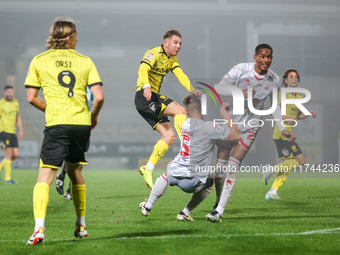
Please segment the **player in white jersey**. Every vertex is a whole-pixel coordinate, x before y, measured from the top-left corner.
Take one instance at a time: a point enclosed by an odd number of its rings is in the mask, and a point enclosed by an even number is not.
[[[243,115],[234,115],[232,109],[230,113],[233,120],[237,124],[242,136],[237,144],[223,143],[217,143],[219,149],[217,163],[219,167],[228,166],[225,168],[232,171],[215,173],[217,199],[213,210],[210,214],[206,215],[207,220],[214,222],[221,221],[224,210],[236,184],[237,176],[240,165],[243,159],[253,143],[261,125],[261,120],[262,116],[252,113],[247,104],[244,105],[245,110]],[[243,93],[246,103],[248,96],[248,88],[252,88],[252,103],[255,110],[263,110],[265,100],[272,95],[272,90],[280,86],[280,78],[269,68],[272,62],[273,54],[272,48],[267,44],[261,44],[256,47],[254,57],[255,63],[242,63],[235,66],[223,77],[220,83],[215,88],[218,93],[223,96],[231,95],[230,90],[222,84],[233,85],[241,89]],[[295,134],[284,129],[281,124],[282,118],[280,114],[279,106],[274,117],[279,124],[283,135],[291,141],[296,138]]]
[[[183,124],[181,132],[181,150],[174,160],[168,164],[167,171],[158,178],[155,183],[147,202],[142,202],[139,206],[143,215],[148,216],[157,199],[164,194],[168,186],[178,186],[184,191],[188,193],[194,193],[186,207],[177,215],[177,219],[182,221],[189,220],[193,220],[189,213],[200,204],[210,193],[214,182],[210,170],[214,150],[215,140],[229,140],[235,143],[240,139],[241,135],[236,125],[231,126],[231,118],[228,111],[228,103],[223,103],[220,110],[221,116],[229,122],[224,125],[216,125],[211,121],[203,121],[201,110],[201,103],[199,97],[195,95],[187,95],[183,101],[184,107],[188,113],[189,118]]]

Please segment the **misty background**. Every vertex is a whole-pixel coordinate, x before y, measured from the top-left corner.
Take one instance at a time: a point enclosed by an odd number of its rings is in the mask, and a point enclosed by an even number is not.
[[[329,0],[290,0],[286,1],[272,0],[220,0],[126,1],[49,1],[12,1],[0,1],[0,89],[7,85],[13,85],[15,89],[15,97],[19,100],[24,129],[24,140],[19,142],[20,156],[13,164],[16,168],[37,168],[45,121],[44,114],[36,109],[27,102],[24,82],[30,62],[34,56],[46,50],[45,43],[49,33],[49,29],[56,17],[67,16],[77,21],[78,41],[76,50],[92,59],[96,66],[104,85],[105,102],[99,118],[99,124],[92,133],[90,150],[87,155],[90,169],[135,169],[148,159],[154,144],[160,137],[137,112],[134,105],[134,99],[138,68],[144,53],[151,48],[162,44],[163,33],[170,29],[178,29],[182,34],[182,48],[178,56],[181,67],[196,87],[199,81],[214,85],[236,64],[244,62],[253,62],[254,48],[260,43],[269,43],[274,49],[271,69],[280,76],[289,68],[297,69],[301,78],[300,87],[310,90],[312,98],[304,107],[316,111],[318,117],[314,119],[310,117],[300,122],[294,131],[298,136],[297,142],[300,146],[309,164],[339,164],[339,129],[340,61],[340,2]],[[266,122],[258,136],[253,147],[244,160],[244,165],[252,165],[269,163],[273,164],[278,161],[275,145],[272,139],[273,128]],[[169,73],[162,84],[161,93],[181,104],[183,97],[189,93],[182,87],[173,74]],[[157,168],[165,168],[165,164],[179,152],[179,144],[177,140]],[[220,112],[208,96],[208,111]]]

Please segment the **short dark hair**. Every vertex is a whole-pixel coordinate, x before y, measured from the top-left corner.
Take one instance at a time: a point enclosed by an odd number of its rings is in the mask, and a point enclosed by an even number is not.
[[[181,34],[178,30],[172,29],[167,31],[166,31],[163,37],[163,41],[164,40],[168,38],[170,38],[174,35],[178,36],[178,37],[182,38]]]
[[[201,103],[200,99],[197,95],[193,94],[188,94],[183,100],[183,104],[185,109],[189,112],[201,112]]]
[[[13,89],[13,86],[9,85],[7,85],[4,87],[4,91],[6,91],[8,89]]]
[[[300,83],[300,77],[297,71],[297,70],[291,68],[287,70],[286,70],[283,75],[282,78],[282,87],[286,87],[288,86],[285,80],[287,79],[290,72],[295,72],[297,74],[298,78],[298,82]]]
[[[271,46],[267,44],[259,44],[255,49],[255,55],[258,55],[260,50],[263,49],[270,49],[272,54],[273,54],[273,50]]]

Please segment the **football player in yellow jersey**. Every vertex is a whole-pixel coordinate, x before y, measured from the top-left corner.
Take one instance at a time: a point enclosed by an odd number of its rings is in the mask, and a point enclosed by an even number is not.
[[[294,167],[298,167],[305,164],[306,160],[299,146],[295,141],[289,142],[287,141],[288,139],[282,135],[276,123],[273,136],[277,148],[278,156],[283,162],[271,167],[267,165],[267,170],[264,174],[264,182],[266,186],[269,179],[274,172],[278,172],[277,176],[271,188],[265,196],[266,199],[272,199],[276,200],[281,199],[277,194],[277,190],[281,187],[286,180],[290,172]],[[298,107],[294,104],[288,104],[286,108],[286,115],[282,117],[285,121],[286,129],[291,132],[296,124],[296,120],[307,118],[310,115],[306,115],[300,111]],[[288,69],[283,76],[282,87],[289,87],[293,88],[298,86],[300,79],[298,72],[294,69]],[[303,98],[303,95],[300,93],[287,93],[286,98],[290,99]],[[310,112],[314,119],[317,115],[314,111],[310,111]],[[281,107],[281,99],[279,103]],[[280,99],[282,94],[279,94]]]
[[[173,29],[167,31],[163,37],[164,42],[161,46],[155,47],[146,52],[139,67],[135,98],[135,105],[138,112],[151,126],[153,130],[157,130],[161,134],[162,138],[155,144],[154,149],[146,165],[140,167],[139,171],[148,187],[152,190],[153,184],[152,176],[155,166],[175,141],[175,133],[167,116],[174,117],[174,125],[180,140],[181,138],[181,129],[182,125],[187,118],[185,109],[169,98],[159,94],[162,82],[165,75],[170,71],[175,74],[181,84],[190,92],[199,96],[202,95],[200,91],[195,89],[191,84],[189,79],[182,70],[178,62],[177,55],[181,48],[182,42],[182,37],[179,31]]]
[[[5,184],[17,184],[18,182],[14,181],[11,177],[11,172],[12,168],[11,163],[19,156],[18,139],[16,135],[16,128],[15,124],[17,124],[19,131],[19,140],[23,140],[24,132],[21,117],[19,113],[19,105],[18,101],[14,97],[14,91],[12,86],[8,85],[5,88],[4,95],[5,97],[0,100],[0,114],[1,118],[0,125],[2,132],[1,136],[4,144],[3,148],[5,152],[5,158],[1,161],[0,166],[0,172],[3,167],[5,168]]]
[[[84,153],[86,152],[89,141],[91,130],[97,125],[98,117],[104,101],[104,95],[101,87],[102,83],[96,68],[91,59],[76,52],[75,48],[78,41],[76,27],[71,19],[63,19],[55,22],[50,29],[50,36],[47,41],[47,51],[34,57],[30,65],[25,84],[27,91],[27,100],[36,108],[44,112],[46,120],[43,143],[41,149],[38,179],[33,191],[33,207],[35,222],[34,232],[27,242],[27,245],[34,245],[43,241],[45,237],[45,220],[47,207],[49,200],[49,194],[50,186],[57,172],[57,169],[61,167],[64,160],[66,165],[68,175],[72,183],[71,188],[76,217],[74,237],[88,237],[85,221],[86,199],[86,186],[81,173],[81,165],[87,165]],[[86,86],[90,87],[94,97],[92,113],[88,110],[86,95]],[[38,92],[41,87],[46,102],[38,96]]]

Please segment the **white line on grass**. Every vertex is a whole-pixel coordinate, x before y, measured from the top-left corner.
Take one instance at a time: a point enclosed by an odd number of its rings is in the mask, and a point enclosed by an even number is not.
[[[112,239],[150,239],[154,238],[158,239],[177,238],[198,238],[200,237],[209,238],[226,237],[224,238],[237,237],[246,237],[269,236],[294,236],[309,235],[328,234],[332,234],[336,232],[340,231],[340,228],[332,228],[334,229],[329,229],[315,230],[303,232],[293,233],[265,233],[245,234],[241,234],[219,235],[175,235],[153,236],[134,236],[130,237],[126,236],[118,237],[112,237]],[[47,241],[53,242],[68,241],[73,241],[76,239],[44,239]],[[0,240],[0,243],[15,242],[26,242],[26,240]],[[109,239],[108,237],[104,237],[103,239]]]

